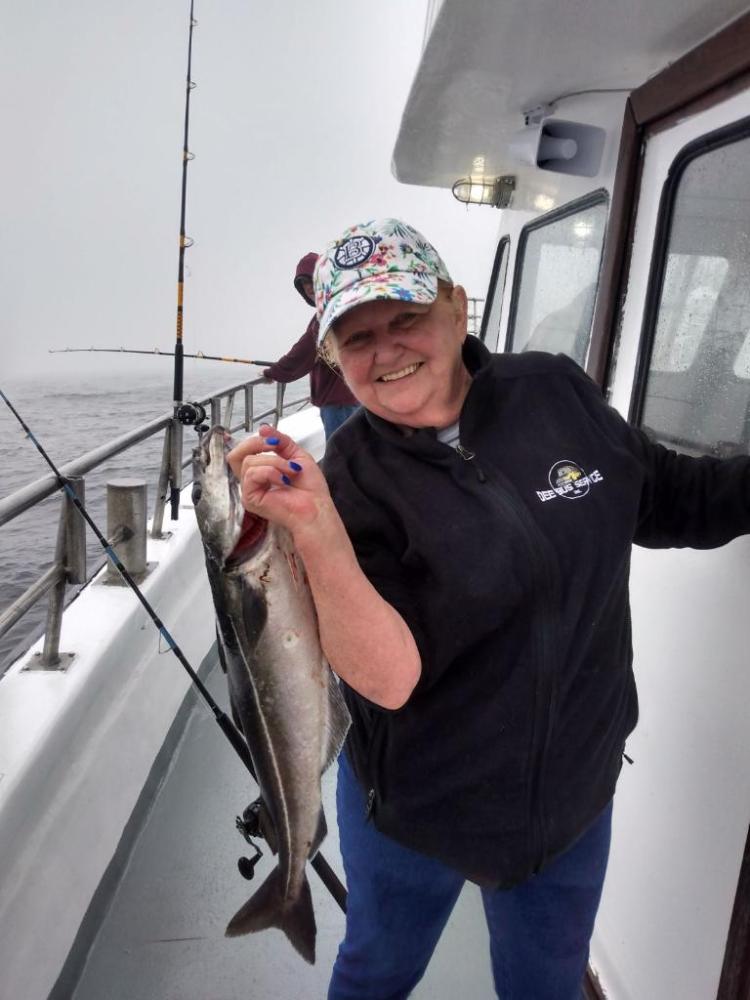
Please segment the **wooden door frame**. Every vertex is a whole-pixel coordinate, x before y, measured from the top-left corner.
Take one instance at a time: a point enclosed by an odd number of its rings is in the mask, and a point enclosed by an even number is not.
[[[587,367],[590,375],[601,385],[606,385],[617,350],[620,319],[624,305],[641,183],[644,147],[650,136],[667,128],[678,120],[719,104],[735,94],[750,88],[750,16],[748,12],[633,91],[626,102],[607,233],[603,253],[600,289],[593,318],[591,347]],[[746,1000],[750,993],[750,834],[749,830],[740,872],[716,1000]],[[589,968],[586,983],[586,996],[593,999],[605,997]]]

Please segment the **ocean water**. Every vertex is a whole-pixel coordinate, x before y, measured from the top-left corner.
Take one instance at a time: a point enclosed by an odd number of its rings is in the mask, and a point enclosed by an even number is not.
[[[110,365],[90,374],[69,373],[0,382],[0,386],[57,466],[171,410],[172,376],[168,360],[152,359],[158,370],[132,369],[118,372],[116,356]],[[42,575],[53,562],[61,498],[57,493],[0,528],[0,613]],[[124,476],[144,478],[147,484],[149,518],[153,512],[164,437],[162,432],[112,459],[86,476],[86,507],[106,535],[106,481]],[[49,468],[6,405],[0,399],[0,498],[48,474]],[[184,398],[194,400],[261,375],[257,368],[211,362],[185,361]],[[48,601],[45,595],[0,641],[0,674],[43,631]],[[274,406],[276,390],[274,384],[255,387],[255,413]],[[87,575],[104,559],[100,544],[87,527]],[[284,403],[302,399],[310,393],[306,378],[287,387]],[[194,430],[184,429],[184,454],[186,458],[197,438]],[[240,421],[244,414],[244,394],[237,395],[232,423]],[[170,522],[167,507],[164,526]],[[186,482],[190,475],[189,469],[184,472]]]

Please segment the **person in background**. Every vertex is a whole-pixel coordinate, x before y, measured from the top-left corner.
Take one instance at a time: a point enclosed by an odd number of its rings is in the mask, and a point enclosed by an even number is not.
[[[314,315],[303,335],[286,354],[263,372],[265,377],[276,382],[289,383],[310,374],[311,403],[319,408],[326,439],[354,412],[359,404],[348,388],[337,368],[322,357],[318,350],[318,319]],[[299,261],[294,278],[294,286],[305,301],[311,306],[315,305],[312,278],[318,254],[310,252]]]
[[[389,218],[352,227],[325,248],[315,271],[315,287],[321,337],[329,338],[344,377],[362,406],[330,441],[321,467],[287,435],[265,427],[229,454],[246,509],[288,527],[305,567],[317,610],[322,649],[340,680],[353,723],[339,763],[337,805],[340,843],[348,890],[346,928],[333,971],[328,1000],[404,1000],[419,982],[466,879],[481,886],[496,990],[501,1000],[579,1000],[607,863],[613,798],[628,736],[637,722],[638,706],[633,670],[628,583],[631,546],[714,548],[750,531],[750,458],[691,458],[660,446],[606,404],[599,389],[569,357],[539,352],[494,355],[467,331],[467,298],[432,245],[411,226]],[[679,664],[663,664],[679,685]]]

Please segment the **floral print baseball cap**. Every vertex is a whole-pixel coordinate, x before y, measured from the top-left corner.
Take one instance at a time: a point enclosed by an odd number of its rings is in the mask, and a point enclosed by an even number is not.
[[[452,284],[447,268],[434,247],[414,228],[396,219],[381,219],[355,225],[349,228],[336,240],[326,246],[317,261],[314,276],[316,310],[320,325],[319,338],[322,342],[335,320],[357,305],[374,300],[399,300],[430,304],[437,296],[439,279]]]

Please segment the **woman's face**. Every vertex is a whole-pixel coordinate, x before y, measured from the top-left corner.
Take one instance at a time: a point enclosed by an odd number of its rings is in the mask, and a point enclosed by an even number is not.
[[[470,377],[462,362],[461,347],[466,335],[467,297],[460,286],[440,290],[437,299],[429,305],[390,300],[378,300],[355,307],[338,320],[333,331],[338,359],[344,377],[352,392],[365,408],[391,422],[413,427],[446,427],[457,419],[470,384]]]

